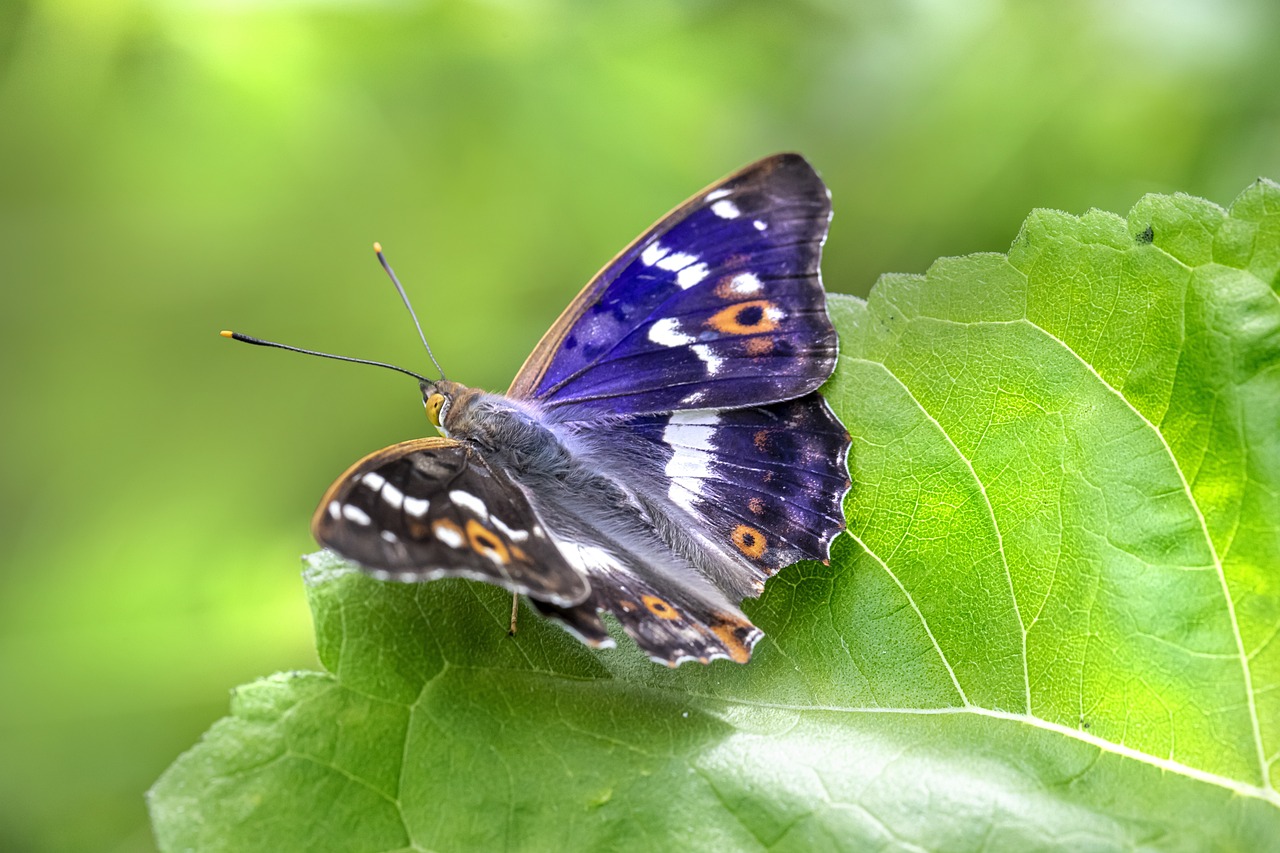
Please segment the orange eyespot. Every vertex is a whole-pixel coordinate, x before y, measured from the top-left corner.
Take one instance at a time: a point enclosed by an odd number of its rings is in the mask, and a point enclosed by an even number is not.
[[[759,559],[767,549],[767,539],[758,529],[744,524],[739,524],[731,534],[731,539],[735,546],[746,556],[752,559]]]
[[[441,413],[447,399],[442,394],[434,393],[429,396],[425,402],[425,406],[428,418],[433,425],[437,427],[441,427]]]
[[[676,620],[681,618],[678,610],[666,601],[656,596],[646,594],[642,596],[642,600],[650,613],[660,619],[667,620]]]

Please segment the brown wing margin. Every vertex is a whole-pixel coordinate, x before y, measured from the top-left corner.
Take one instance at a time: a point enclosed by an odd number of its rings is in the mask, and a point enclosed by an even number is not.
[[[344,488],[356,474],[372,470],[393,459],[418,450],[429,450],[455,446],[461,444],[453,439],[433,436],[403,442],[380,449],[361,458],[350,466],[328,487],[312,517],[310,527],[313,537],[322,544],[321,531],[327,508],[335,498],[340,489]]]

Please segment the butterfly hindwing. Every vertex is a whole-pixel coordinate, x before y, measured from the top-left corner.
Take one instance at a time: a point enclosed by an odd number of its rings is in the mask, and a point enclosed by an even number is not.
[[[658,583],[640,567],[619,562],[612,565],[597,564],[588,571],[592,594],[584,601],[569,608],[530,599],[537,611],[558,621],[584,642],[597,647],[610,646],[611,642],[600,612],[612,613],[624,630],[652,660],[672,667],[687,661],[709,662],[718,658],[744,663],[750,658],[753,647],[763,635],[737,608],[682,586]]]
[[[668,501],[689,515],[688,527],[727,556],[735,566],[722,573],[720,585],[743,595],[757,595],[764,580],[781,568],[802,559],[827,560],[832,541],[845,527],[842,501],[850,486],[846,458],[850,444],[848,433],[817,392],[795,400],[735,410],[696,410],[631,418],[608,436],[624,442],[640,436],[660,449],[652,469],[640,475],[662,484]]]
[[[820,178],[801,156],[785,153],[761,160],[694,197],[657,223],[599,273],[548,332],[513,383],[509,395],[536,399],[562,419],[585,419],[601,414],[664,412],[683,409],[732,407],[790,399],[815,390],[833,371],[838,343],[827,313],[818,267],[830,217],[830,198]]]
[[[541,524],[524,493],[504,473],[489,466],[481,455],[458,442],[441,438],[427,438],[396,444],[361,459],[333,484],[323,498],[311,525],[318,542],[348,557],[376,577],[404,581],[424,581],[447,576],[461,576],[494,583],[524,594],[568,607],[589,594],[585,576],[566,561]]]

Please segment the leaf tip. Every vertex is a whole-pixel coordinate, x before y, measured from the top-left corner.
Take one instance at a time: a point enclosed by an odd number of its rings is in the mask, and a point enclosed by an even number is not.
[[[349,574],[358,573],[358,569],[352,564],[328,549],[319,551],[303,556],[303,582],[309,588],[317,587]]]

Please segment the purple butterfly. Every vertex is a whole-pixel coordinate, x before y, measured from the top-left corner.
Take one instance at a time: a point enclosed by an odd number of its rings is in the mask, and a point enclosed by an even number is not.
[[[826,311],[818,264],[830,217],[830,194],[810,165],[797,154],[780,154],[758,161],[698,194],[659,221],[599,272],[550,328],[503,396],[419,376],[427,415],[445,437],[407,441],[366,456],[343,474],[325,494],[311,526],[317,540],[381,579],[418,582],[453,575],[503,585],[593,647],[613,645],[600,612],[610,613],[653,660],[670,665],[721,658],[746,663],[762,633],[738,608],[743,597],[759,595],[768,576],[805,557],[826,561],[833,540],[845,527],[841,501],[851,485],[845,464],[851,438],[817,391],[836,366],[837,338]]]

